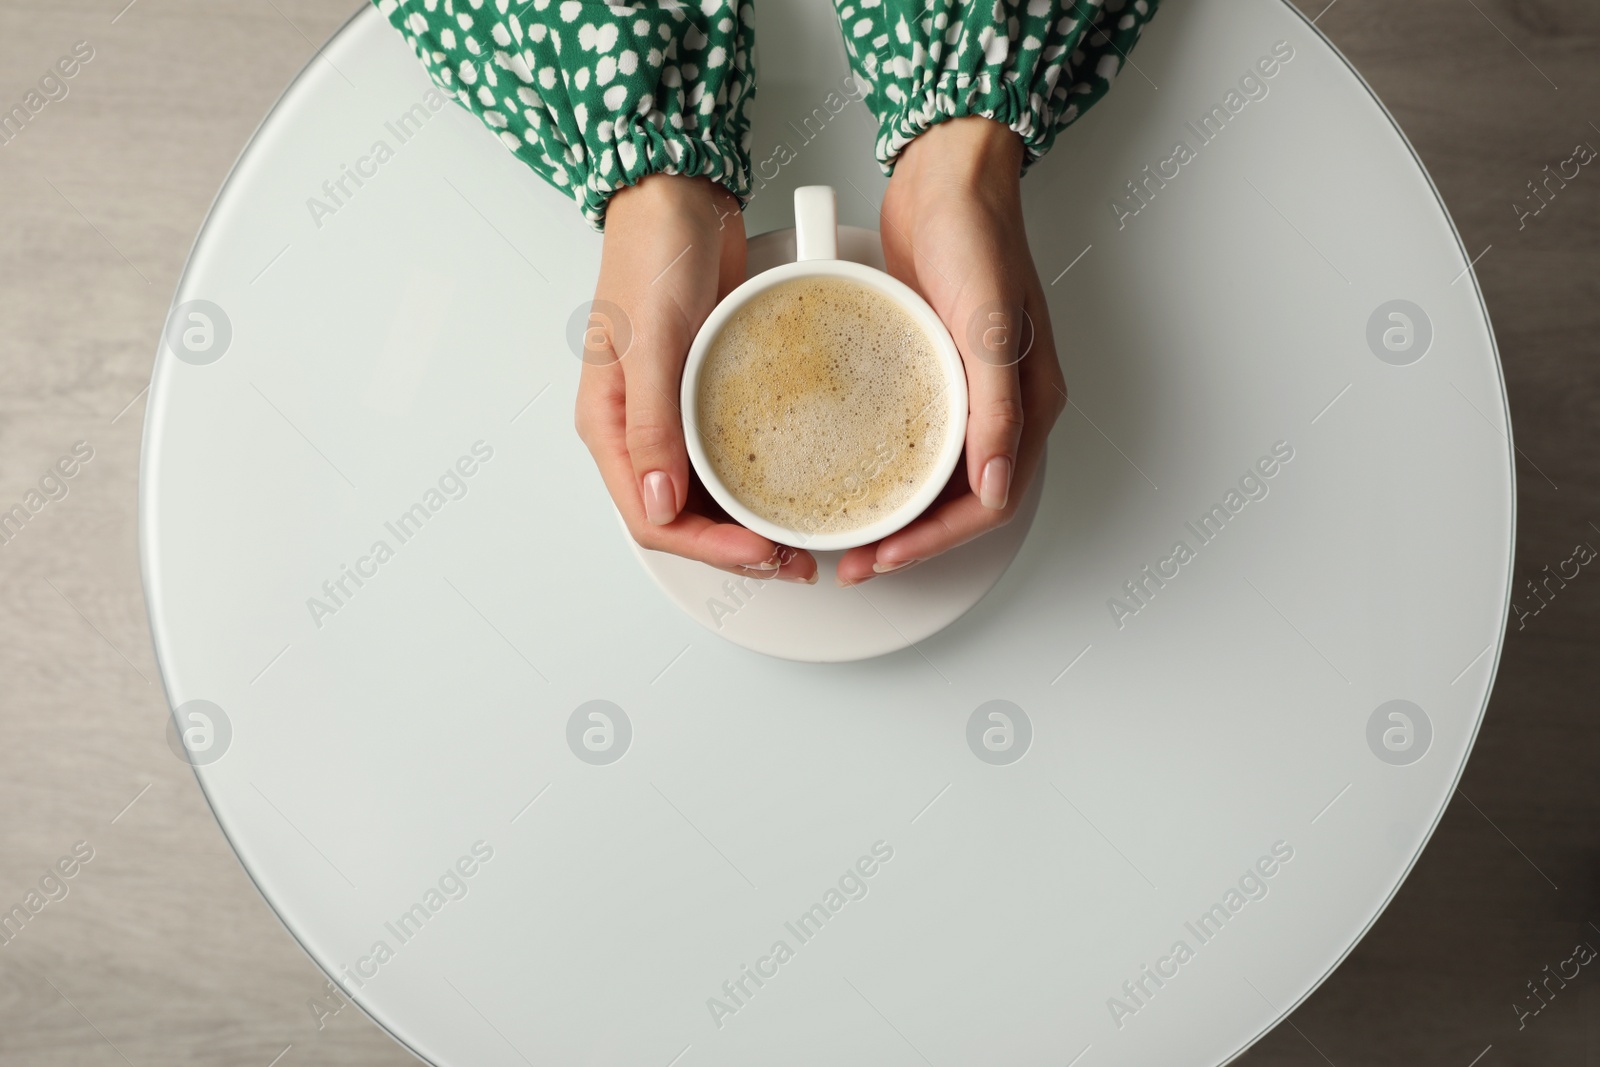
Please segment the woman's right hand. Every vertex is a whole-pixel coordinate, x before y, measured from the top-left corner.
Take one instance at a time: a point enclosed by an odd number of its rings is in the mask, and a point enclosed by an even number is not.
[[[718,301],[745,279],[746,241],[737,199],[709,179],[657,174],[615,193],[608,204],[601,270],[586,334],[574,422],[631,534],[642,547],[682,556],[749,577],[815,583],[817,564],[809,553],[777,544],[729,520],[691,476],[679,405],[680,383],[689,347]]]

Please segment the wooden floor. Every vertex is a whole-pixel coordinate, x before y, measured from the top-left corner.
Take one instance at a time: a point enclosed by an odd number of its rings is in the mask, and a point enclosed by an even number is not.
[[[232,161],[278,93],[353,9],[345,0],[46,0],[0,0],[0,110],[9,109],[75,42],[88,41],[94,57],[1,154],[0,506],[10,507],[80,440],[93,455],[0,558],[0,907],[17,902],[81,841],[93,854],[13,943],[0,946],[0,1065],[260,1065],[373,1065],[415,1062],[353,1008],[319,1025],[307,1005],[324,981],[261,901],[227,848],[187,769],[168,752],[136,561],[136,481],[144,398],[156,339],[193,236]],[[1600,960],[1586,967],[1534,1016],[1527,990],[1584,942],[1600,945],[1600,570],[1586,568],[1536,615],[1513,622],[1489,715],[1460,792],[1417,868],[1371,934],[1307,1004],[1243,1058],[1247,1065],[1600,1066]],[[1391,107],[1426,162],[1474,255],[1500,341],[1519,451],[1518,585],[1600,539],[1600,361],[1600,166],[1587,168],[1522,228],[1511,205],[1581,141],[1600,147],[1600,5],[1593,0],[1336,0],[1318,21]]]

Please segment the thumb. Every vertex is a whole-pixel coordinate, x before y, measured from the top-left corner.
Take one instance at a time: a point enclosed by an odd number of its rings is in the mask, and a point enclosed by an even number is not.
[[[666,525],[674,520],[687,502],[689,482],[688,461],[679,402],[679,387],[687,352],[686,332],[657,316],[634,337],[634,348],[623,361],[625,390],[625,440],[647,520],[654,525]]]
[[[1033,343],[1033,325],[1020,302],[998,297],[981,303],[966,317],[967,327],[956,340],[965,365],[969,396],[969,416],[966,441],[968,481],[985,509],[1004,510],[1009,497],[1024,420],[1018,365]]]

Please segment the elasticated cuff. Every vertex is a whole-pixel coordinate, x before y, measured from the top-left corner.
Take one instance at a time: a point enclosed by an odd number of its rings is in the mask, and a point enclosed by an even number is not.
[[[1158,0],[1000,0],[976,3],[945,0],[836,0],[836,8],[854,70],[871,86],[865,99],[881,125],[875,153],[886,174],[907,145],[930,126],[952,118],[976,116],[997,120],[1016,132],[1025,144],[1024,170],[1048,152],[1059,132],[1086,112],[1109,88],[1157,7]]]
[[[579,206],[586,219],[597,229],[603,229],[606,206],[615,191],[635,184],[647,176],[656,173],[709,178],[721,184],[745,205],[751,190],[748,124],[727,122],[716,123],[700,137],[664,130],[646,116],[634,114],[602,127],[590,152],[595,163],[585,179]]]
[[[606,3],[554,0],[486,4],[478,0],[372,0],[404,36],[436,84],[475,115],[524,163],[574,200],[591,226],[603,228],[606,204],[614,192],[656,172],[711,177],[744,201],[750,189],[748,104],[753,95],[751,0],[696,0],[694,4]]]

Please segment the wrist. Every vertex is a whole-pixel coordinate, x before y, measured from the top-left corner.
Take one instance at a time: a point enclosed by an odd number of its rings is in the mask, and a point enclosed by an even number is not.
[[[1021,137],[1003,123],[980,116],[964,116],[937,123],[916,137],[902,152],[895,165],[894,177],[915,183],[933,182],[963,190],[1003,191],[1018,184],[1025,152]]]
[[[738,200],[722,186],[708,178],[657,173],[647,175],[634,184],[613,192],[607,207],[607,229],[616,226],[627,228],[636,222],[656,228],[672,224],[719,227],[724,219],[737,216],[740,210]]]

